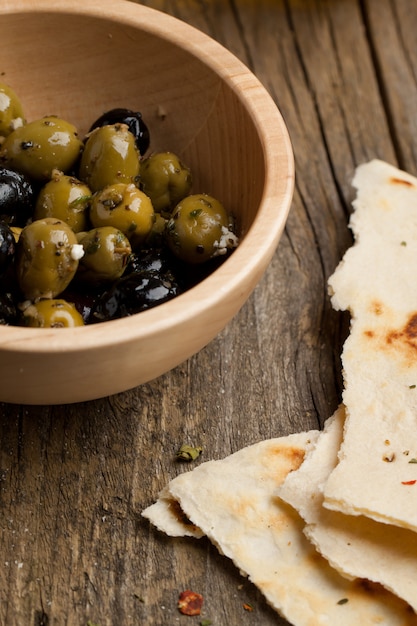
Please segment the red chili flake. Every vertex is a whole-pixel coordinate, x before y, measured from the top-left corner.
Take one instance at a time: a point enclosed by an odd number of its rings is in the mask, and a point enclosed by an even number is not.
[[[243,607],[245,610],[250,612],[253,611],[253,607],[252,605],[248,603],[245,603],[244,602]]]
[[[414,485],[417,481],[417,480],[410,480],[408,481],[402,481],[401,484],[406,485]]]
[[[190,590],[186,590],[180,593],[178,603],[178,609],[182,614],[192,616],[196,615],[200,615],[203,602],[203,596],[196,592]]]

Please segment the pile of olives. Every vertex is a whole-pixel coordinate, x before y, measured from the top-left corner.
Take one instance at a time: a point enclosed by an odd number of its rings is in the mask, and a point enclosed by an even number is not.
[[[140,113],[122,108],[109,110],[94,121],[85,137],[80,140],[77,130],[70,122],[53,115],[26,122],[21,101],[10,87],[0,83],[0,324],[36,327],[70,327],[96,323],[132,315],[165,302],[195,285],[215,269],[238,244],[231,217],[219,200],[205,193],[193,193],[191,169],[173,152],[149,152],[150,132]]]

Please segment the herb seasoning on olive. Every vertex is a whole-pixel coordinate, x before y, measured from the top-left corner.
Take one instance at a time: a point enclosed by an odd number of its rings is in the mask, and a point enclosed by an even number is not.
[[[98,191],[109,185],[117,183],[134,183],[139,174],[140,166],[140,155],[136,145],[135,139],[129,130],[127,124],[117,124],[98,127],[89,134],[81,156],[78,177],[88,185],[93,192]]]
[[[128,238],[119,230],[111,226],[103,226],[91,230],[85,233],[81,233],[77,238],[83,247],[84,254],[80,261],[77,273],[77,277],[85,283],[95,286],[105,283],[111,283],[122,276],[129,261],[132,250]]]
[[[17,244],[16,257],[16,275],[19,286],[26,299],[33,300],[37,298],[53,298],[60,294],[69,284],[75,275],[81,254],[82,246],[78,243],[75,233],[64,221],[53,218],[46,218],[41,220],[37,220],[28,225],[22,230]]]
[[[110,225],[120,230],[132,241],[132,245],[140,245],[150,233],[154,223],[154,210],[151,201],[148,196],[133,184],[117,183],[106,187],[93,195],[90,210],[90,219],[94,227]]]
[[[79,326],[131,316],[175,298],[208,276],[238,244],[230,214],[218,199],[206,193],[192,193],[193,178],[191,170],[174,152],[160,151],[144,156],[150,145],[150,132],[139,112],[121,108],[109,110],[96,120],[83,140],[79,139],[77,129],[64,119],[51,115],[27,123],[16,94],[0,83],[0,324],[45,328],[61,328]]]
[[[230,230],[228,216],[222,204],[214,198],[206,194],[195,194],[186,197],[176,206],[167,224],[167,238],[168,244],[173,253],[183,260],[192,263],[202,263],[218,255],[226,253],[228,249],[236,247],[237,239]]]
[[[84,322],[82,317],[73,304],[62,299],[41,299],[24,307],[22,312],[23,324],[28,327],[45,328],[57,328],[83,326]]]
[[[33,180],[43,182],[49,180],[55,168],[67,173],[72,168],[79,156],[82,144],[78,137],[77,130],[72,124],[60,118],[53,116],[47,116],[41,119],[30,122],[17,128],[7,136],[1,147],[0,154],[0,159],[8,167],[24,174]]]
[[[83,231],[87,229],[89,225],[89,218],[88,214],[92,193],[88,186],[84,183],[71,175],[66,175],[58,170],[53,170],[51,178],[41,189],[38,195],[34,210],[34,219],[41,219],[47,217],[54,217],[65,221],[72,229],[75,233]]]

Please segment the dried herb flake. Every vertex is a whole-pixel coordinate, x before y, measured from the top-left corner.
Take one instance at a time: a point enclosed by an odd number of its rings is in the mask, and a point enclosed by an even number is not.
[[[73,200],[69,203],[69,208],[75,208],[81,205],[83,205],[90,201],[92,197],[91,195],[83,195]]]
[[[200,208],[196,209],[194,209],[189,212],[189,217],[192,218],[196,218],[202,213],[202,209]]]
[[[185,444],[181,446],[181,447],[177,453],[176,456],[178,460],[190,462],[196,460],[202,451],[202,447],[196,447]]]

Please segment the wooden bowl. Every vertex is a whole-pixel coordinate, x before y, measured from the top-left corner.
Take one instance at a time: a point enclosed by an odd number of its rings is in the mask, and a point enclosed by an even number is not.
[[[15,0],[0,4],[1,29],[0,50],[2,81],[10,85],[21,98],[28,121],[53,113],[77,125],[81,136],[101,113],[117,106],[141,111],[151,132],[151,150],[171,150],[179,154],[194,172],[194,190],[215,195],[236,216],[241,244],[221,267],[195,287],[170,302],[127,318],[74,329],[37,329],[0,326],[0,401],[27,404],[61,404],[95,399],[135,387],[172,369],[207,345],[242,307],[265,271],[280,239],[291,203],[294,181],[293,155],[287,130],[275,103],[252,73],[228,51],[204,34],[178,20],[160,12],[123,0],[61,0],[52,8],[50,0]]]

